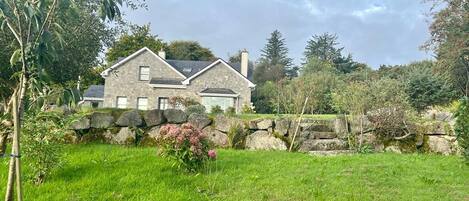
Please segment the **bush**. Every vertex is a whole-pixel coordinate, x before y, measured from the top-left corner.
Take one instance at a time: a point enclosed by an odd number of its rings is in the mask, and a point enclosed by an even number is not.
[[[183,107],[186,108],[193,105],[199,105],[201,104],[194,99],[189,97],[174,96],[169,98],[169,105],[173,108],[179,108]]]
[[[456,136],[458,141],[459,147],[460,145],[463,149],[463,154],[465,157],[467,162],[469,162],[469,101],[467,97],[465,97],[460,101],[457,112],[455,114],[456,119],[455,128]]]
[[[235,115],[236,113],[236,109],[233,107],[229,107],[225,110],[225,114],[231,116]]]
[[[169,124],[161,127],[160,132],[161,137],[157,142],[160,147],[160,155],[166,158],[173,159],[178,168],[183,168],[190,172],[194,172],[200,169],[208,159],[215,159],[216,154],[213,150],[209,150],[209,144],[206,138],[199,130],[195,128],[190,124],[186,123],[181,126],[180,128],[175,125]]]
[[[243,114],[253,114],[257,112],[254,110],[254,106],[250,105],[243,104],[242,109],[241,109]]]
[[[29,165],[32,170],[32,174],[31,176],[32,180],[35,184],[39,184],[43,183],[53,170],[59,167],[63,164],[63,145],[62,141],[71,120],[64,119],[60,114],[53,112],[43,112],[36,114],[29,114],[25,116],[22,139],[22,147],[26,160],[30,161]]]
[[[205,114],[206,110],[205,106],[198,104],[196,105],[192,105],[187,107],[185,111],[187,115],[196,114]]]
[[[211,112],[209,113],[214,114],[222,114],[223,112],[223,111],[219,105],[215,105],[217,106],[213,106],[211,109]]]
[[[229,143],[230,147],[237,149],[243,149],[245,146],[245,142],[248,131],[244,129],[244,127],[243,126],[239,124],[236,124],[229,128],[228,135]]]

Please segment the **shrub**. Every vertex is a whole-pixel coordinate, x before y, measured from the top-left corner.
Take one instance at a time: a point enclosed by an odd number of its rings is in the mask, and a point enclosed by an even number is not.
[[[186,123],[181,126],[180,128],[175,125],[169,124],[161,127],[160,132],[161,137],[158,141],[158,145],[160,145],[160,154],[166,158],[173,159],[178,168],[183,168],[190,172],[194,172],[198,170],[203,166],[205,162],[211,158],[214,159],[216,155],[213,150],[209,150],[209,145],[207,138],[199,130],[195,128],[190,124]]]
[[[254,106],[252,105],[243,104],[242,109],[241,109],[243,114],[253,114],[257,112],[254,110]]]
[[[231,116],[235,115],[236,113],[236,109],[233,107],[229,107],[225,110],[225,114]]]
[[[465,157],[467,162],[469,162],[469,101],[467,97],[465,97],[460,101],[457,112],[455,114],[456,120],[455,127],[455,131],[459,146],[463,147],[463,154]]]
[[[39,184],[43,183],[53,170],[59,167],[63,164],[63,145],[62,140],[68,128],[69,123],[72,121],[73,117],[66,119],[57,113],[51,112],[42,112],[37,114],[29,114],[25,116],[22,139],[22,146],[26,160],[30,161],[29,165],[32,170],[32,174],[31,176],[32,180],[35,184]]]
[[[229,142],[230,147],[237,149],[243,149],[245,146],[246,134],[247,136],[248,131],[244,129],[244,127],[243,126],[239,124],[234,124],[236,125],[231,126],[228,132],[228,136]]]
[[[194,99],[189,97],[173,96],[174,97],[170,97],[169,101],[169,105],[173,108],[178,108],[182,107],[186,108],[193,105],[199,105],[201,104]]]
[[[186,115],[195,114],[205,114],[206,110],[205,106],[198,104],[196,105],[192,105],[187,107],[185,111],[188,114]]]
[[[223,112],[223,111],[219,105],[215,105],[217,106],[213,106],[211,109],[211,112],[209,113],[214,114],[222,114]]]

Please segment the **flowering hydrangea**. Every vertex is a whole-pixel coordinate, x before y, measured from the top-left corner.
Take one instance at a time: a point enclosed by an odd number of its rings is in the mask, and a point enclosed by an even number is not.
[[[180,126],[170,124],[160,127],[160,137],[158,138],[158,142],[160,150],[161,155],[165,156],[165,157],[174,159],[178,165],[178,167],[187,169],[189,171],[196,171],[202,167],[205,162],[209,159],[216,160],[216,152],[213,150],[209,150],[209,144],[207,139],[205,135],[199,130],[194,128],[191,124],[187,123]]]

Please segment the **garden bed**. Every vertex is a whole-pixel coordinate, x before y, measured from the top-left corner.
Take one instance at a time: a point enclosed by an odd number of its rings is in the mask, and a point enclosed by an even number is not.
[[[378,154],[320,157],[297,153],[260,151],[251,151],[219,150],[217,162],[212,163],[210,168],[199,174],[182,173],[174,168],[172,163],[156,156],[156,148],[133,148],[111,145],[68,145],[66,159],[68,163],[62,168],[55,171],[45,183],[37,187],[28,182],[24,184],[25,200],[314,200],[386,200],[469,200],[469,166],[465,165],[459,157],[419,154],[394,154],[386,153]],[[0,181],[6,183],[7,158],[0,158]],[[23,158],[25,173],[29,172],[27,164],[28,158]],[[5,185],[0,185],[0,192],[5,193]]]

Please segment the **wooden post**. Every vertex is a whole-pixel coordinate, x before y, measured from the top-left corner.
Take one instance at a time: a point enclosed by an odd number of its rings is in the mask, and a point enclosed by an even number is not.
[[[13,102],[13,109],[12,109],[14,124],[14,131],[13,135],[12,152],[10,162],[8,179],[7,188],[5,196],[5,200],[8,201],[13,200],[13,193],[14,179],[16,175],[17,199],[18,201],[22,201],[22,192],[21,177],[20,150],[19,140],[20,130],[20,119],[18,111],[18,105],[16,93],[15,92]]]
[[[302,119],[302,117],[304,113],[305,108],[307,104],[309,98],[308,96],[305,100],[302,110],[302,111],[298,120],[297,124],[293,137],[292,141],[289,148],[289,152],[291,152],[293,147],[296,136],[299,129],[300,123]]]

